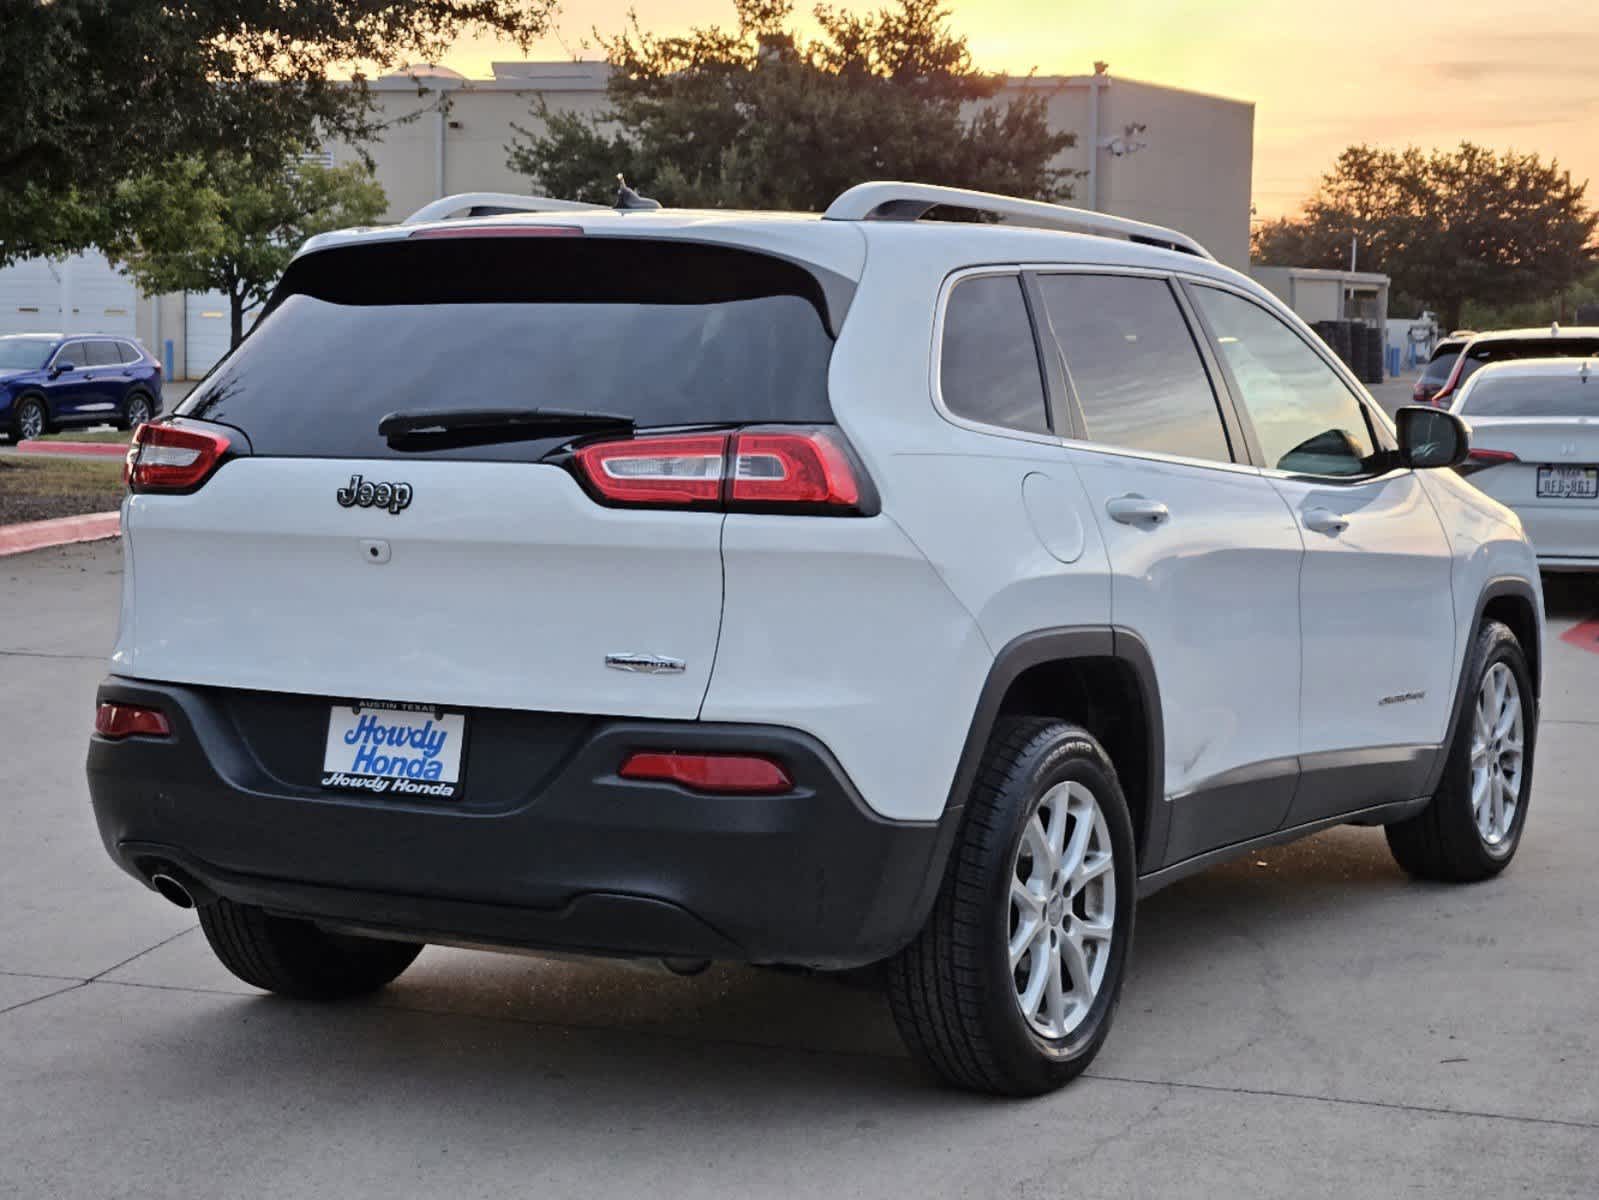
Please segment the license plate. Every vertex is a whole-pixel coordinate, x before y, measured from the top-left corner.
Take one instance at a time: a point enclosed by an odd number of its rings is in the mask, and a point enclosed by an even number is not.
[[[1599,499],[1599,468],[1545,465],[1539,467],[1537,473],[1536,494],[1538,498],[1582,499]]]
[[[400,797],[452,799],[458,795],[466,721],[465,713],[446,713],[430,706],[375,702],[331,707],[323,766],[322,787]]]

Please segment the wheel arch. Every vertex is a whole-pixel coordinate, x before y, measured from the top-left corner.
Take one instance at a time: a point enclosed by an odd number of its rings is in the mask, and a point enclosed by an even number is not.
[[[1537,590],[1529,580],[1513,576],[1502,576],[1490,580],[1479,594],[1459,665],[1454,696],[1442,752],[1428,779],[1424,794],[1430,795],[1436,792],[1447,764],[1449,747],[1453,745],[1464,714],[1471,686],[1466,674],[1476,636],[1486,620],[1496,620],[1506,625],[1516,636],[1526,657],[1533,684],[1535,709],[1541,693],[1542,652]]]
[[[946,804],[946,814],[959,811],[970,793],[994,727],[1002,717],[1021,714],[1055,717],[1082,725],[1101,742],[1115,767],[1130,809],[1141,872],[1160,860],[1166,836],[1164,789],[1164,735],[1158,679],[1147,646],[1135,633],[1111,626],[1053,628],[1021,635],[999,651],[981,691]]]
[[[38,401],[43,411],[45,424],[45,432],[49,432],[54,420],[52,409],[47,393],[35,386],[23,389],[14,396],[12,403],[13,420],[18,409],[24,404],[31,400]]]
[[[1479,600],[1472,630],[1473,636],[1485,620],[1496,620],[1506,625],[1516,636],[1526,656],[1533,683],[1535,697],[1541,696],[1542,651],[1536,595],[1530,584],[1523,580],[1508,578],[1490,583]]]

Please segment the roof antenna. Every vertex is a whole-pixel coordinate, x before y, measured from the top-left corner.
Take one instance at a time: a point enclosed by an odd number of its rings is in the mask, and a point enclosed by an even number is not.
[[[619,172],[616,177],[618,182],[618,190],[614,207],[622,211],[642,211],[659,210],[662,206],[659,201],[643,196],[627,185],[624,175]]]

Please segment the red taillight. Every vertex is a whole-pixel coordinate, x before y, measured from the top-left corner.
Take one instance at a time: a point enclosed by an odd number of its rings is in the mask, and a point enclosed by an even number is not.
[[[603,501],[619,504],[654,506],[720,507],[732,511],[801,511],[851,513],[862,511],[863,481],[838,436],[824,429],[788,429],[769,428],[727,435],[649,436],[590,444],[576,451],[573,457],[584,479]]]
[[[818,430],[799,432],[758,432],[737,435],[734,445],[735,466],[729,496],[734,505],[816,505],[826,507],[856,508],[860,500],[860,488],[848,458],[829,434]]]
[[[630,755],[621,766],[619,774],[626,779],[674,783],[690,790],[722,794],[775,794],[792,790],[793,783],[787,772],[779,763],[761,756],[721,754],[691,754],[664,752],[638,752]]]
[[[203,482],[216,467],[231,444],[226,434],[166,424],[142,424],[136,430],[124,463],[124,482],[136,492],[188,490]]]
[[[728,439],[727,435],[697,435],[641,438],[592,444],[576,451],[575,458],[591,485],[603,498],[616,503],[671,506],[713,505],[720,499]]]
[[[430,228],[418,230],[409,235],[409,239],[511,238],[582,236],[584,232],[580,227],[553,225],[506,225],[502,226],[462,226]]]
[[[1468,460],[1483,466],[1491,466],[1520,461],[1518,456],[1514,452],[1482,448],[1473,448],[1469,451]]]
[[[117,740],[131,736],[168,737],[171,733],[171,727],[166,717],[158,710],[114,703],[102,702],[97,709],[95,721],[95,732],[104,738]]]

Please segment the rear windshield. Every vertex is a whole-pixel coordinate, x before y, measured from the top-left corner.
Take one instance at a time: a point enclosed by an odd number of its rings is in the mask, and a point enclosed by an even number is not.
[[[1599,416],[1599,369],[1580,375],[1559,376],[1539,375],[1486,377],[1473,387],[1462,406],[1462,413],[1472,416],[1549,417]]]
[[[1423,381],[1440,385],[1446,381],[1459,355],[1459,349],[1443,351],[1439,353],[1427,363],[1421,377]]]
[[[291,265],[260,324],[178,408],[178,413],[241,428],[257,455],[369,458],[398,456],[378,433],[379,419],[393,411],[554,408],[625,415],[642,427],[773,422],[830,423],[826,378],[832,346],[820,284],[805,268],[744,250],[676,242],[553,236],[535,238],[469,237],[370,244],[313,253]],[[508,444],[424,451],[426,457],[529,460],[570,439],[564,436]]]

